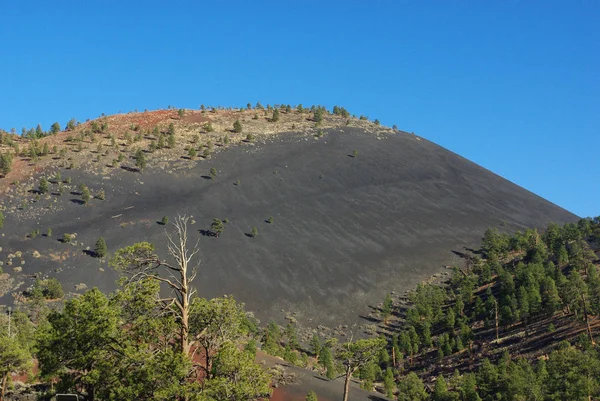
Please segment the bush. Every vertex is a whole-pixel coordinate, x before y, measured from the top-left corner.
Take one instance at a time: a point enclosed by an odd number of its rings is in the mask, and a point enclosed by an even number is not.
[[[97,199],[101,200],[105,200],[105,191],[102,189],[101,188],[96,196]]]
[[[2,212],[0,210],[0,228],[2,228],[4,224],[5,218]]]
[[[208,122],[204,124],[203,129],[207,132],[213,132],[214,130],[214,129],[211,123],[209,122]]]
[[[258,229],[256,227],[252,227],[251,231],[250,232],[250,236],[252,237],[256,237],[258,234]]]
[[[214,180],[215,179],[217,174],[217,170],[215,168],[211,168],[209,172],[210,177]]]
[[[250,134],[249,133],[246,137],[246,140],[249,142],[253,142],[255,138],[254,135]]]
[[[87,204],[91,198],[91,193],[85,184],[81,190],[81,199],[85,205],[86,204]]]
[[[306,401],[318,401],[318,400],[317,396],[315,392],[311,390],[306,396]]]
[[[43,286],[44,287],[42,291],[44,298],[49,299],[58,299],[64,297],[64,292],[61,284],[56,278],[50,278],[44,281]]]
[[[72,239],[73,239],[73,235],[72,234],[64,233],[62,238],[62,242],[65,243],[71,243]]]
[[[168,217],[167,216],[163,216],[160,222],[161,225],[167,225],[169,221]]]
[[[357,150],[353,150],[352,156],[354,157],[352,158],[356,158],[358,156],[358,152]]]
[[[197,156],[197,152],[195,148],[193,147],[191,147],[188,152],[188,156],[192,159],[193,159]]]

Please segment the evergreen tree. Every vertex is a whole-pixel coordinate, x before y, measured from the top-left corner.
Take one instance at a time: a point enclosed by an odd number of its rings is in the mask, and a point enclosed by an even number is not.
[[[59,123],[57,122],[56,122],[52,124],[51,128],[51,132],[52,134],[56,134],[61,131],[61,127]]]
[[[39,185],[39,192],[42,194],[46,194],[49,190],[49,185],[48,180],[44,177],[43,176],[40,180]]]
[[[5,176],[12,170],[12,162],[13,158],[12,153],[6,152],[8,153],[0,153],[0,175]]]
[[[399,394],[398,395],[398,401],[423,401],[428,399],[428,395],[421,380],[414,372],[410,372],[404,379],[399,382],[398,387]]]
[[[81,199],[84,204],[87,204],[91,198],[91,195],[89,190],[87,186],[84,185],[81,190]]]
[[[222,233],[224,229],[224,225],[221,219],[215,218],[213,218],[213,221],[211,225],[211,229],[213,233],[214,233],[216,237],[219,237],[221,233]]]
[[[390,294],[388,293],[385,298],[383,302],[383,305],[381,309],[381,315],[385,324],[387,324],[387,322],[392,313],[393,302]]]
[[[271,122],[278,122],[280,117],[280,113],[278,108],[275,108],[273,111],[273,116],[272,114]]]
[[[447,388],[446,381],[441,373],[437,378],[434,389],[433,393],[431,395],[431,401],[450,401],[450,394]]]
[[[135,154],[135,166],[137,167],[140,172],[142,172],[146,166],[146,158],[144,153],[142,149],[138,149]]]
[[[316,358],[319,359],[319,355],[321,351],[322,347],[318,334],[314,333],[310,342],[311,350]]]
[[[94,253],[96,257],[101,258],[105,257],[107,253],[107,245],[105,239],[101,236],[96,242],[94,250]]]
[[[233,125],[233,131],[236,133],[241,133],[242,131],[242,125],[239,119],[235,121]]]

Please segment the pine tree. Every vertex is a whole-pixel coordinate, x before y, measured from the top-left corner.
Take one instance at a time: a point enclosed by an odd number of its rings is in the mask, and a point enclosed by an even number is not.
[[[431,396],[431,401],[448,401],[450,400],[446,382],[442,374],[440,374],[437,378],[434,389],[434,391]]]
[[[135,165],[139,170],[141,173],[143,170],[146,166],[146,158],[144,153],[143,150],[139,149],[138,150],[135,155]]]
[[[381,315],[383,319],[384,324],[387,324],[388,320],[392,313],[393,302],[390,294],[388,293],[385,298],[381,309]]]
[[[107,253],[107,245],[104,238],[100,237],[96,242],[95,246],[94,251],[96,257],[101,258],[105,257]]]
[[[233,131],[236,133],[241,133],[242,131],[242,125],[240,121],[238,120],[236,120],[233,125]]]
[[[45,194],[47,193],[49,189],[49,185],[48,180],[44,177],[42,177],[39,184],[39,191],[41,194]]]
[[[280,114],[279,109],[275,108],[273,111],[273,116],[272,114],[271,122],[278,122],[280,117]]]
[[[52,124],[51,128],[51,132],[52,134],[56,134],[56,133],[60,132],[61,128],[60,124],[57,122],[56,122]]]
[[[211,225],[211,229],[213,233],[214,233],[216,237],[219,237],[222,232],[223,232],[224,228],[224,226],[222,220],[217,218],[213,218],[213,221]]]
[[[81,199],[85,205],[86,204],[87,204],[91,198],[91,195],[89,190],[87,186],[84,185],[81,190]]]

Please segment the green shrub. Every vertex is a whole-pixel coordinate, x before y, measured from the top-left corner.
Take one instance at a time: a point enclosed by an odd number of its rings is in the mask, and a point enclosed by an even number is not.
[[[42,290],[44,298],[49,299],[59,299],[63,297],[64,293],[61,283],[57,279],[53,278],[49,278],[43,282],[43,290]]]

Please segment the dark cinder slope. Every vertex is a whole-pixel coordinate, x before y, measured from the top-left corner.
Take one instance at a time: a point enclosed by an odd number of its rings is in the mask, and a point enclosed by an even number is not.
[[[174,217],[177,213],[194,215],[193,243],[198,237],[201,250],[201,270],[196,283],[200,295],[210,297],[228,293],[242,301],[262,319],[281,317],[281,311],[296,312],[298,320],[329,324],[353,323],[392,290],[403,291],[458,260],[452,251],[464,251],[464,247],[477,246],[485,229],[493,225],[507,231],[577,220],[576,216],[473,163],[426,140],[404,133],[380,136],[348,128],[328,132],[320,139],[298,134],[283,134],[267,143],[247,144],[223,151],[192,169],[170,173],[150,169],[141,174],[119,171],[109,178],[79,175],[64,170],[63,176],[72,175],[74,183],[84,182],[93,189],[103,187],[107,193],[107,201],[95,201],[89,206],[76,205],[63,196],[58,202],[58,211],[34,219],[12,222],[22,231],[5,237],[6,249],[38,250],[44,257],[37,259],[28,257],[22,273],[51,272],[63,264],[64,270],[53,274],[67,284],[67,290],[80,281],[112,290],[116,275],[108,270],[100,273],[97,262],[82,252],[85,246],[91,246],[100,235],[106,237],[110,252],[122,246],[143,240],[154,242],[163,253],[163,227],[155,223],[164,215]],[[38,227],[43,231],[51,225],[56,237],[65,232],[76,232],[84,247],[66,246],[50,238],[22,239],[29,230]],[[213,217],[230,220],[220,238],[204,236],[199,231],[208,229]],[[71,252],[63,263],[47,257],[50,253],[63,255],[67,249]],[[219,172],[215,181],[205,177],[212,166]],[[258,236],[254,238],[244,235],[257,226]],[[11,226],[11,216],[7,216],[7,227]],[[350,157],[355,149],[359,157]],[[272,215],[273,224],[265,222]]]

